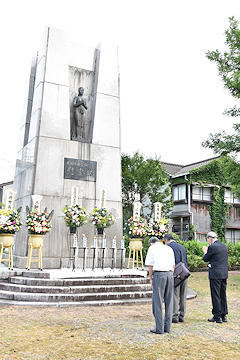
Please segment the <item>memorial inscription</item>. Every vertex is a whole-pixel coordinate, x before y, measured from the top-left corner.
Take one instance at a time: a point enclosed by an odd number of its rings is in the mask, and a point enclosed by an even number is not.
[[[68,158],[64,158],[64,179],[71,179],[76,180],[91,181],[96,182],[96,176],[97,162],[77,159]]]

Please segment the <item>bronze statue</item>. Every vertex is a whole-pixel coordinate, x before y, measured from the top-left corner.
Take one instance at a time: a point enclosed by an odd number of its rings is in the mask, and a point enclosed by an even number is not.
[[[74,118],[76,130],[76,138],[80,139],[84,139],[86,135],[85,132],[86,115],[87,105],[86,99],[83,96],[84,92],[84,88],[80,87],[78,90],[78,96],[75,97],[73,101],[74,111]]]

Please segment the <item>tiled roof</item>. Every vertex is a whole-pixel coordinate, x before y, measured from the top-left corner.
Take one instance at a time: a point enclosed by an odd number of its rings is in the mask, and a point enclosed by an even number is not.
[[[167,163],[162,163],[165,169],[169,174],[170,175],[175,176],[179,176],[184,174],[188,174],[191,169],[195,169],[207,164],[212,161],[221,157],[219,155],[218,157],[212,158],[194,163],[187,165],[184,166],[171,164]]]
[[[183,168],[183,165],[172,164],[170,163],[162,162],[162,164],[164,168],[169,175],[173,175],[175,174]]]

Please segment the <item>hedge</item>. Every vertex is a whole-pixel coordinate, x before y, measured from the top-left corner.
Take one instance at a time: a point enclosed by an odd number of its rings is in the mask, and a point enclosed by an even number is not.
[[[203,256],[204,254],[202,248],[207,243],[199,242],[194,240],[188,241],[180,241],[179,237],[175,234],[173,234],[175,241],[184,246],[187,252],[188,266],[190,271],[195,271],[199,269],[203,269],[208,267],[208,263],[203,261]],[[228,263],[230,268],[234,268],[240,266],[240,242],[235,243],[237,244],[229,243],[226,244],[228,248],[229,254]],[[149,237],[143,238],[143,251],[142,249],[144,263],[148,248],[148,243]],[[127,259],[129,255],[129,238],[126,234],[125,239],[126,255]],[[140,261],[140,256],[139,259]]]

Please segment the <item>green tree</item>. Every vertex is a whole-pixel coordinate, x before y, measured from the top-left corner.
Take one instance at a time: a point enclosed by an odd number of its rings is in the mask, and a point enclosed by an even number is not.
[[[172,206],[171,193],[171,189],[169,183],[168,175],[162,165],[160,159],[156,158],[155,159],[151,158],[147,159],[137,151],[132,156],[122,153],[122,187],[123,209],[125,217],[128,217],[132,216],[133,206],[135,199],[139,197],[139,200],[142,204],[142,208],[149,210],[151,216],[152,215],[155,202],[161,202],[163,205],[162,212],[164,216],[167,216],[171,210]]]
[[[229,18],[230,26],[224,33],[226,37],[225,43],[228,47],[230,51],[222,53],[218,50],[214,51],[208,51],[205,56],[211,61],[215,62],[217,66],[219,74],[223,82],[224,86],[236,100],[240,98],[240,37],[239,22],[233,17]],[[202,144],[203,147],[211,148],[215,154],[219,154],[223,155],[230,154],[237,154],[240,150],[240,123],[233,124],[234,135],[229,135],[224,131],[214,134],[210,134],[209,139],[205,140]],[[228,116],[236,117],[240,116],[240,109],[235,106],[230,109],[224,111],[224,114]]]
[[[239,22],[232,17],[229,20],[229,28],[224,33],[226,38],[225,43],[227,45],[229,50],[222,53],[218,50],[214,51],[208,51],[205,56],[211,61],[216,63],[219,73],[225,87],[236,100],[240,99],[240,37]],[[233,126],[234,133],[230,135],[224,131],[213,134],[210,134],[208,139],[202,142],[202,146],[213,150],[215,154],[218,154],[226,156],[224,160],[225,162],[225,167],[226,181],[232,186],[232,190],[236,195],[240,196],[240,176],[239,178],[240,165],[235,156],[240,152],[240,123],[235,123]],[[228,116],[239,118],[240,114],[240,109],[235,106],[230,109],[226,109],[223,113]]]
[[[240,172],[240,164],[234,159],[229,156],[227,157],[222,157],[222,159],[224,163],[224,172],[226,180],[226,184],[227,183],[231,185],[231,190],[234,194],[235,196],[240,197],[240,180],[239,176]]]

